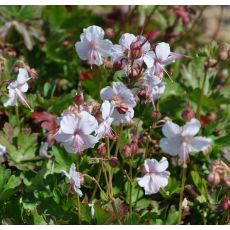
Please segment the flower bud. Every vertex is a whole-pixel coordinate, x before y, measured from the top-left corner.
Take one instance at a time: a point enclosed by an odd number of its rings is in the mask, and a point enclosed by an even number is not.
[[[147,103],[152,101],[152,94],[148,89],[147,87],[144,87],[138,91],[137,95],[140,100],[145,102]]]
[[[230,177],[228,177],[226,178],[225,176],[224,181],[225,185],[230,188]]]
[[[131,43],[130,47],[131,51],[131,56],[133,59],[137,59],[141,57],[142,56],[141,43],[138,41]]]
[[[113,67],[115,71],[117,71],[122,70],[123,64],[122,66],[122,61],[118,61],[114,63]]]
[[[101,143],[98,147],[97,149],[97,153],[102,156],[105,156],[107,152],[107,149],[105,143]]]
[[[227,60],[229,55],[229,49],[230,51],[229,46],[227,43],[224,43],[220,45],[219,52],[218,54],[220,59],[223,61]]]
[[[213,172],[209,174],[208,177],[208,181],[215,186],[219,184],[220,182],[220,177],[218,173],[213,173]]]
[[[80,184],[83,184],[84,182],[84,174],[82,173],[80,173]]]
[[[84,99],[82,91],[78,91],[75,96],[74,99],[74,103],[79,106],[80,104],[81,106],[84,102]]]
[[[112,157],[109,159],[109,163],[111,167],[116,167],[119,163],[119,161],[117,157]]]
[[[114,36],[114,30],[111,28],[107,28],[105,31],[105,35],[109,38],[113,38]]]
[[[153,109],[152,116],[154,120],[155,121],[159,120],[162,116],[160,112],[161,111],[155,110],[154,110]]]
[[[230,199],[226,197],[224,197],[223,204],[222,202],[223,208],[225,211],[230,211]]]
[[[124,145],[122,148],[122,154],[126,157],[130,157],[132,152],[132,151],[129,145]]]
[[[183,110],[182,114],[182,118],[186,121],[190,121],[193,117],[194,119],[194,113],[190,107],[189,106],[185,106],[187,107]]]
[[[65,48],[66,47],[71,43],[67,40],[64,40],[62,44]]]

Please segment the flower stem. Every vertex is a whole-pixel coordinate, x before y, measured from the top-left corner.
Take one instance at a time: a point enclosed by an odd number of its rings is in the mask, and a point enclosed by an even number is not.
[[[104,191],[101,187],[97,180],[93,177],[89,176],[88,174],[84,174],[84,176],[89,178],[90,179],[94,182],[95,182],[100,191],[101,191],[107,200],[108,200],[108,196],[106,195]],[[91,200],[92,202],[92,199]]]
[[[108,181],[110,189],[109,187],[110,194],[110,197],[113,197],[112,186],[112,174],[111,167],[109,167],[108,171],[109,177]],[[110,145],[109,138],[106,138],[107,155],[108,161],[110,158]]]
[[[202,100],[204,92],[205,83],[207,78],[207,70],[205,70],[205,74],[203,80],[201,88],[201,91],[198,99],[197,110],[196,115],[197,119],[200,119],[200,113],[202,104]]]
[[[122,123],[121,125],[120,123],[118,136],[117,143],[114,156],[117,157],[120,145],[121,140],[121,136],[123,128]]]
[[[81,225],[81,215],[80,202],[80,198],[78,194],[77,198],[77,202],[78,214],[78,224]],[[76,166],[77,171],[79,172],[79,155],[77,152]]]
[[[19,131],[21,131],[20,120],[19,112],[19,108],[16,104],[15,109],[16,118],[18,129],[19,127]]]
[[[186,178],[186,167],[183,166],[182,169],[182,181],[180,193],[179,209],[178,221],[177,224],[181,224],[182,212],[182,206],[184,191],[185,184]]]
[[[129,171],[129,176],[130,178],[129,183],[130,181],[129,186],[129,216],[130,224],[132,224],[132,158],[130,158],[129,161],[129,168],[130,166]]]
[[[95,178],[96,182],[95,181],[96,185],[93,191],[90,201],[91,204],[96,194],[97,190],[99,186],[97,185],[99,184],[98,181],[100,181],[101,173],[102,172],[101,168],[99,168],[97,176],[96,180]]]

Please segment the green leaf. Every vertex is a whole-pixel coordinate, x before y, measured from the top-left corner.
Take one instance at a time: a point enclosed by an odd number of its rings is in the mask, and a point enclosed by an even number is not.
[[[230,146],[230,140],[229,142],[230,138],[230,134],[228,134],[215,140],[215,143],[222,146]]]
[[[198,171],[191,171],[191,174],[190,172],[193,181],[195,185],[198,190],[206,199],[208,198],[207,185],[207,181],[199,175]]]
[[[171,224],[169,225],[176,224],[178,217],[179,212],[174,209],[176,208],[171,208],[168,215],[166,222],[166,224]]]
[[[11,174],[10,170],[3,168],[5,167],[0,166],[0,202],[6,201],[8,199],[17,191],[16,187],[17,187],[20,185],[21,181],[19,178],[14,175],[11,175]]]

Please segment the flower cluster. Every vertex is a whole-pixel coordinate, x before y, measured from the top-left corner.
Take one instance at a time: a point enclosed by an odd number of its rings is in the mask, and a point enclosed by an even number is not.
[[[134,116],[134,110],[138,102],[141,101],[154,104],[154,100],[158,100],[165,90],[165,85],[163,81],[163,74],[165,73],[170,77],[165,67],[179,58],[184,56],[170,51],[169,44],[162,42],[157,44],[154,49],[146,37],[126,33],[121,36],[118,45],[114,45],[108,39],[104,39],[104,33],[103,29],[97,26],[90,26],[84,30],[80,37],[81,41],[76,43],[76,50],[79,56],[82,60],[87,61],[90,66],[95,65],[99,66],[110,59],[116,69],[122,69],[127,77],[133,83],[128,85],[122,82],[113,82],[112,86],[108,86],[100,90],[100,96],[103,101],[101,105],[96,102],[90,103],[89,101],[85,102],[82,92],[77,93],[75,100],[75,104],[64,111],[58,120],[59,128],[55,136],[56,141],[61,142],[67,152],[81,154],[84,150],[94,147],[96,143],[105,138],[114,139],[116,135],[112,129],[112,125],[118,125],[122,126],[131,123]],[[178,155],[182,160],[184,165],[188,162],[188,153],[202,151],[210,145],[211,141],[203,137],[194,137],[198,132],[200,128],[200,122],[195,119],[191,119],[182,128],[168,120],[164,125],[162,131],[165,137],[160,140],[160,146],[163,151],[173,156]],[[168,167],[168,161],[164,156],[159,162],[154,159],[146,159],[144,165],[144,177],[137,179],[138,184],[143,187],[146,195],[155,193],[167,185],[170,173],[166,170]],[[127,152],[127,156],[132,156],[137,152],[138,148],[137,140],[131,144],[123,147],[123,151]],[[100,143],[98,150],[103,156],[107,150],[104,143]],[[113,157],[109,159],[109,163]]]

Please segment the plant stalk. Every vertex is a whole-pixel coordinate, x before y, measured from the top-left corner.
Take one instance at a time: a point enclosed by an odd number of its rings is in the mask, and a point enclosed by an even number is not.
[[[181,224],[182,214],[182,206],[184,191],[185,184],[186,178],[186,167],[182,166],[182,181],[180,193],[179,209],[178,221],[177,224],[179,225]]]

